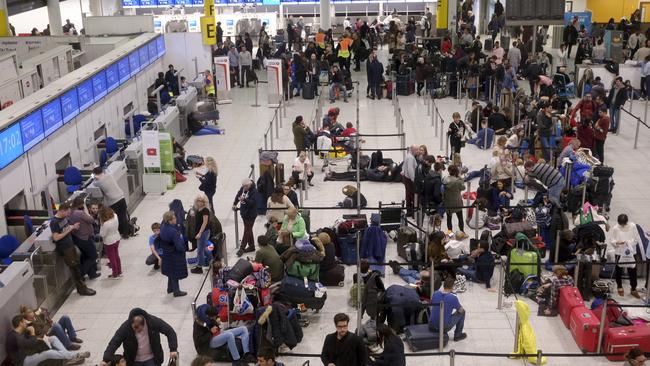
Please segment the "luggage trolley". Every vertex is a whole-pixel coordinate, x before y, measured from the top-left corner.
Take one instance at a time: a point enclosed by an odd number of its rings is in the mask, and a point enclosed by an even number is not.
[[[399,203],[392,202],[388,203],[383,203],[379,200],[379,211],[380,221],[379,225],[381,229],[388,232],[389,231],[396,230],[403,225],[402,214],[405,209],[405,204],[404,200]]]

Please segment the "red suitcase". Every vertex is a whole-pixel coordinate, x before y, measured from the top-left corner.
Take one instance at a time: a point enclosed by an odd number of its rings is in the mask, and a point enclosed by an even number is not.
[[[597,347],[600,323],[600,320],[594,316],[593,312],[583,306],[579,306],[572,309],[570,320],[570,331],[579,348],[584,352],[596,352]]]
[[[607,302],[605,329],[609,328],[610,324],[619,321],[619,326],[627,326],[632,325],[631,320],[627,317],[627,313],[623,310],[615,300],[609,299]],[[601,319],[603,306],[602,303],[592,309],[595,316],[599,319]],[[629,321],[629,324],[625,324],[626,321]]]
[[[604,347],[604,353],[621,353],[621,355],[613,356],[606,356],[609,361],[623,361],[624,357],[623,354],[633,348],[638,348],[647,353],[650,352],[650,327],[647,323],[641,325],[637,325],[622,327],[616,327],[608,328],[605,334]]]
[[[571,313],[574,308],[580,306],[584,306],[584,302],[579,291],[576,287],[562,287],[559,292],[558,308],[558,312],[563,322],[567,328],[569,328]]]

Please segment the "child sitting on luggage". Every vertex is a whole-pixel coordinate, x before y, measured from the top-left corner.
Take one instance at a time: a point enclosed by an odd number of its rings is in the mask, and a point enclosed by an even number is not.
[[[557,315],[558,308],[559,292],[561,288],[567,286],[571,287],[575,285],[573,279],[569,274],[565,266],[561,265],[553,266],[553,276],[550,282],[540,286],[537,293],[543,293],[543,289],[550,288],[550,295],[548,305],[543,313],[546,316],[553,316]]]

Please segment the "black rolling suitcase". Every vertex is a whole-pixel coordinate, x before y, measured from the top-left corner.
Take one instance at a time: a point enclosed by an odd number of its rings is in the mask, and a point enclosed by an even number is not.
[[[275,297],[276,301],[287,302],[293,304],[291,305],[303,304],[308,308],[318,310],[324,306],[327,294],[323,292],[322,297],[316,297],[316,282],[297,278],[289,276],[285,276]]]
[[[415,90],[415,86],[410,74],[406,74],[404,75],[397,75],[397,80],[396,91],[397,95],[406,96],[413,94]]]
[[[415,229],[407,226],[403,226],[398,229],[397,234],[397,251],[399,256],[404,259],[408,259],[407,252],[405,245],[412,243],[417,243],[417,233]]]
[[[405,340],[412,352],[437,349],[439,345],[439,333],[430,332],[428,324],[419,324],[415,325],[409,325],[404,328]],[[443,332],[443,345],[446,346],[449,340],[449,337],[447,333]],[[434,307],[433,311],[437,311]]]
[[[302,93],[302,98],[308,100],[314,99],[315,95],[316,84],[313,82],[307,82],[303,84]]]

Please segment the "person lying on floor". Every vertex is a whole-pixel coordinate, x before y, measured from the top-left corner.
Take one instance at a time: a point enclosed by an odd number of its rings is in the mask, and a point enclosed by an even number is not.
[[[366,180],[379,182],[392,181],[392,170],[387,166],[382,165],[376,168],[372,168],[362,169],[360,173],[360,181],[366,181]],[[324,181],[357,181],[357,171],[349,171],[340,173],[334,172],[328,172],[325,177]]]

